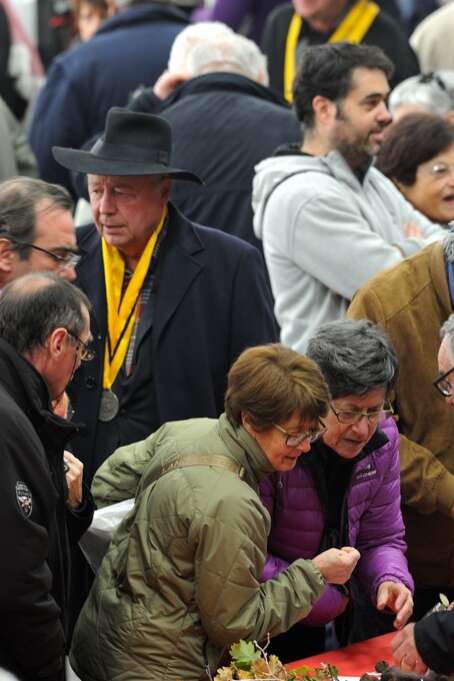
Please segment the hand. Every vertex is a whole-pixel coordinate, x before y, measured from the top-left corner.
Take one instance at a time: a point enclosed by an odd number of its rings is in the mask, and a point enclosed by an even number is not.
[[[396,614],[393,624],[396,629],[401,629],[407,622],[413,611],[413,600],[411,592],[403,583],[390,581],[384,581],[379,586],[377,594],[377,609],[381,611],[387,608]]]
[[[408,222],[403,227],[403,231],[405,238],[409,238],[413,237],[422,239],[424,236],[422,230],[417,223],[413,222]]]
[[[355,548],[349,547],[344,547],[340,549],[330,549],[321,553],[312,560],[320,571],[327,582],[334,584],[343,584],[349,579],[360,557],[360,553]]]
[[[54,413],[58,416],[64,419],[67,419],[69,403],[69,399],[65,390],[60,396],[51,402],[51,406]]]
[[[419,655],[415,645],[414,632],[414,624],[412,623],[405,626],[392,640],[391,645],[395,662],[403,672],[413,672],[420,675],[426,673],[427,666]]]
[[[83,489],[82,485],[84,464],[69,452],[65,450],[64,453],[64,462],[68,492],[67,504],[71,508],[75,509],[81,504],[83,496]]]
[[[172,73],[166,70],[161,75],[155,83],[153,87],[153,92],[159,99],[164,100],[181,84],[190,78],[184,73],[172,72]]]

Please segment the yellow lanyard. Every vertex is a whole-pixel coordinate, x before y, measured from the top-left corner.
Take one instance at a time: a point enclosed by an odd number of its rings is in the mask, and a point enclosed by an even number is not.
[[[137,312],[137,306],[141,290],[146,277],[159,235],[164,225],[168,213],[167,206],[164,210],[159,224],[150,237],[124,293],[122,298],[123,281],[125,269],[125,262],[116,247],[110,245],[102,238],[102,251],[106,291],[108,330],[108,337],[106,341],[103,372],[103,388],[108,391],[114,382],[124,362],[133,330]]]
[[[352,43],[360,43],[368,31],[380,10],[379,6],[371,0],[357,0],[340,24],[330,37],[328,43],[334,43],[345,41]],[[285,50],[284,73],[284,95],[287,101],[291,103],[293,100],[293,94],[292,92],[296,69],[296,53],[298,41],[303,23],[302,19],[298,14],[294,13],[291,20],[287,36]]]

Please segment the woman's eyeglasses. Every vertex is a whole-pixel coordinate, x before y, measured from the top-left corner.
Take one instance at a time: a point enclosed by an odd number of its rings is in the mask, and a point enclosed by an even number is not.
[[[330,407],[339,422],[346,425],[354,425],[360,422],[363,418],[367,418],[369,424],[378,422],[381,416],[389,417],[394,413],[391,405],[389,402],[386,408],[383,407],[377,410],[372,410],[367,412],[363,412],[354,410],[346,410],[344,409],[336,410],[331,403]]]
[[[317,439],[318,440],[327,430],[324,424],[320,421],[321,428],[306,431],[296,434],[292,434],[287,431],[281,426],[277,424],[273,424],[273,427],[286,436],[285,439],[285,444],[289,447],[296,447],[303,443],[305,440],[309,440],[310,444],[314,443]]]

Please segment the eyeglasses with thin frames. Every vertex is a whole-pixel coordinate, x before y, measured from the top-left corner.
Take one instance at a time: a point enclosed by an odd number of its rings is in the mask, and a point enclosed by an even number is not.
[[[330,407],[339,422],[346,425],[357,425],[363,418],[367,418],[369,424],[377,422],[382,415],[387,417],[391,416],[394,412],[391,404],[389,402],[386,408],[383,407],[377,410],[366,412],[351,410],[346,410],[342,409],[338,411],[335,409],[331,402]]]
[[[451,397],[453,393],[453,389],[451,383],[447,379],[450,374],[454,371],[454,367],[451,367],[448,371],[444,373],[437,377],[433,382],[434,387],[445,397]]]
[[[76,253],[72,251],[67,251],[64,255],[60,255],[54,252],[31,243],[13,239],[12,243],[22,246],[30,248],[44,253],[51,257],[54,261],[58,263],[59,267],[63,269],[68,268],[75,268],[78,264],[81,258],[80,254]]]
[[[427,171],[430,175],[436,179],[442,179],[454,172],[454,164],[449,164],[441,161],[432,164]]]
[[[87,344],[83,341],[75,334],[69,330],[65,329],[68,335],[75,341],[79,344],[80,350],[80,359],[84,362],[88,362],[94,359],[96,355],[96,353],[93,349],[89,348]]]
[[[303,443],[305,440],[309,440],[310,444],[314,443],[317,440],[325,433],[327,429],[324,424],[320,421],[321,428],[317,430],[311,430],[304,432],[296,434],[292,434],[287,431],[281,426],[277,424],[273,424],[273,427],[283,434],[285,437],[285,442],[286,446],[291,447],[296,447]]]

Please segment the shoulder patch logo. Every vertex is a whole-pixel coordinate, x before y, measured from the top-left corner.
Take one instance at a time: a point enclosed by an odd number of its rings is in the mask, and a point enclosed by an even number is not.
[[[26,517],[30,517],[33,508],[32,497],[31,491],[25,483],[21,481],[17,481],[15,487],[16,497],[18,505],[21,511]]]

